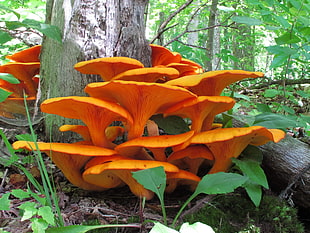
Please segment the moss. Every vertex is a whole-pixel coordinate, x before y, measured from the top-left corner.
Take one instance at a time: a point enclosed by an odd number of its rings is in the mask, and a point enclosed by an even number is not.
[[[244,232],[255,233],[269,232],[290,233],[300,233],[304,232],[304,228],[302,224],[298,219],[297,214],[297,210],[294,208],[289,206],[283,201],[274,196],[264,196],[259,208],[256,208],[253,204],[247,197],[240,194],[234,193],[235,194],[219,195],[196,213],[186,216],[183,221],[193,223],[199,221],[209,225],[217,232],[226,233]]]

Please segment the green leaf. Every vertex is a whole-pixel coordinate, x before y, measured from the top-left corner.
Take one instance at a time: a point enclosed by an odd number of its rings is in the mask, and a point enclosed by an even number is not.
[[[261,164],[263,160],[263,155],[261,150],[256,146],[252,145],[248,145],[242,152],[243,157],[248,160],[252,160],[257,162],[257,163]]]
[[[22,204],[19,207],[19,209],[23,210],[22,218],[21,221],[22,221],[32,218],[33,216],[37,214],[38,210],[37,209],[37,204],[33,202],[26,202]]]
[[[10,8],[7,7],[1,4],[0,5],[0,10],[2,10],[13,13],[18,19],[20,18],[20,14]]]
[[[166,186],[166,174],[163,167],[161,166],[159,167],[158,167],[142,170],[136,172],[132,172],[132,174],[133,178],[137,180],[138,183],[142,184],[145,188],[150,190],[154,192],[158,197],[160,201],[162,209],[164,221],[165,225],[166,223],[166,214],[164,202],[164,193]]]
[[[10,210],[10,201],[9,199],[10,193],[7,193],[3,194],[0,198],[0,210]]]
[[[15,136],[17,140],[24,141],[31,141],[32,142],[33,140],[35,143],[36,139],[34,141],[33,138],[31,134],[20,134]]]
[[[266,89],[264,92],[264,97],[269,98],[273,98],[278,95],[279,95],[279,91],[275,89]]]
[[[99,229],[104,228],[108,228],[133,227],[139,228],[140,226],[136,224],[116,224],[114,225],[95,225],[91,226],[79,225],[73,225],[62,227],[58,227],[50,228],[46,229],[46,233],[84,233],[91,230]]]
[[[287,47],[278,45],[272,45],[274,46],[270,46],[266,47],[267,51],[272,54],[279,55],[292,55],[297,53],[297,51],[298,50]]]
[[[189,131],[189,128],[185,121],[180,117],[176,116],[169,116],[165,118],[164,118],[162,114],[158,114],[151,117],[151,120],[155,121],[155,122],[159,127],[165,131],[165,133],[173,135],[180,134],[184,133]]]
[[[256,106],[258,111],[263,112],[263,113],[266,112],[272,112],[272,111],[268,105],[267,104],[257,103]],[[255,123],[255,120],[254,121]]]
[[[5,44],[7,42],[12,40],[13,39],[10,35],[9,33],[2,31],[0,31],[0,44]]]
[[[242,160],[237,159],[233,158],[232,160],[240,169],[244,175],[248,176],[251,181],[264,187],[267,189],[269,188],[268,183],[264,170],[260,167],[260,163],[259,163],[255,161],[246,159]]]
[[[288,32],[282,35],[277,38],[275,38],[275,40],[278,45],[289,44],[297,43],[301,41],[301,39],[295,35],[291,33]]]
[[[13,76],[14,75],[4,73],[0,73],[0,79],[4,80],[12,84],[19,84],[20,82],[18,79]]]
[[[21,27],[27,27],[27,25],[19,21],[5,21],[5,22],[7,29],[12,30],[14,30]]]
[[[291,28],[291,24],[282,16],[278,15],[274,15],[275,20],[279,23],[285,28]]]
[[[60,30],[57,26],[53,25],[45,24],[41,24],[40,27],[41,28],[37,30],[41,32],[44,34],[44,35],[60,43],[62,43],[62,35]]]
[[[5,90],[1,89],[0,90],[0,102],[6,101],[4,100],[9,97],[12,93],[13,92],[9,92]]]
[[[155,222],[153,227],[149,233],[179,233],[179,232],[162,224],[158,222]]]
[[[32,220],[31,218],[31,223],[32,221],[31,227],[33,231],[33,233],[45,233],[45,231],[48,227],[48,224],[44,219],[40,218],[33,218]]]
[[[296,121],[292,120],[289,118],[283,115],[274,113],[268,113],[266,112],[255,116],[255,121],[253,125],[256,125],[265,127],[271,129],[280,129],[285,130],[290,127],[296,127]]]
[[[283,105],[281,105],[281,108],[286,112],[290,114],[294,114],[293,115],[295,114],[295,110],[287,106]]]
[[[252,17],[242,16],[234,16],[233,15],[232,20],[236,22],[236,23],[245,24],[250,25],[248,26],[261,25],[262,23],[262,21],[258,19]]]
[[[199,183],[193,195],[197,196],[198,195],[202,193],[207,194],[221,194],[233,192],[235,189],[241,186],[245,183],[248,178],[239,174],[233,173],[228,173],[220,172],[218,173],[205,175]]]
[[[276,68],[281,66],[285,64],[289,58],[289,55],[287,54],[283,54],[275,56],[270,66],[270,69]]]
[[[38,211],[38,215],[41,216],[42,216],[43,220],[45,220],[48,224],[53,225],[55,225],[55,220],[54,216],[55,216],[52,210],[49,206],[42,206],[44,207],[40,207]]]
[[[260,185],[253,183],[249,181],[245,183],[244,187],[248,195],[256,207],[258,207],[260,204],[262,196],[262,190]]]
[[[13,195],[19,199],[21,199],[21,200],[25,198],[29,198],[30,196],[31,195],[27,192],[23,190],[19,189],[14,189],[13,191],[12,189],[12,193],[11,191],[12,195]]]

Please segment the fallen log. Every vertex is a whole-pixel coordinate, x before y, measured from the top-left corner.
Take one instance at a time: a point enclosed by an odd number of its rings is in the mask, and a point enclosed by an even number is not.
[[[293,204],[303,208],[310,208],[310,145],[290,136],[285,136],[287,137],[278,143],[268,143],[260,147],[264,156],[263,162],[262,166],[266,173],[269,184],[272,190],[278,192],[280,197],[289,201]]]

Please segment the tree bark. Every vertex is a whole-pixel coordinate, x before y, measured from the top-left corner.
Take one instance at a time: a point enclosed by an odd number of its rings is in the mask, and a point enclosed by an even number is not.
[[[47,0],[47,23],[58,26],[62,32],[62,44],[56,42],[48,38],[44,38],[41,55],[41,100],[55,97],[75,95],[84,95],[83,90],[88,83],[96,81],[101,81],[101,79],[94,75],[84,75],[74,70],[73,66],[78,62],[103,57],[124,56],[134,58],[139,60],[146,66],[150,66],[150,49],[145,38],[144,13],[148,0]],[[51,134],[55,141],[60,141],[63,136],[58,130],[58,127],[63,124],[73,124],[78,122],[53,115],[47,115],[45,119],[45,123],[47,135]]]
[[[279,193],[281,197],[291,201],[296,205],[305,208],[310,208],[310,146],[290,136],[288,136],[278,143],[269,143],[260,147],[264,155],[263,166],[267,176],[271,189]]]

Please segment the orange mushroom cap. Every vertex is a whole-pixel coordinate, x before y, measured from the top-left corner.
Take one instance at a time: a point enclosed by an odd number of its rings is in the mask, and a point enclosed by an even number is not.
[[[144,197],[148,200],[154,196],[153,192],[145,188],[134,179],[131,172],[140,170],[162,166],[166,172],[178,172],[179,170],[177,167],[169,163],[163,162],[154,161],[146,160],[118,160],[114,161],[96,165],[89,168],[84,171],[83,175],[83,179],[88,182],[100,186],[105,187],[105,180],[100,178],[101,177],[106,176],[105,173],[111,174],[111,173],[119,177],[122,181],[128,185],[133,194],[139,197]],[[99,179],[96,178],[96,176],[99,176]]]
[[[196,95],[183,88],[157,83],[151,83],[128,81],[122,81],[115,81],[95,83],[91,83],[86,86],[85,91],[87,93],[91,96],[109,101],[113,101],[119,104],[129,112],[134,120],[132,124],[129,125],[128,134],[128,140],[138,137],[142,135],[147,121],[152,115],[164,112],[168,108],[179,102],[192,98],[196,98]]]
[[[150,44],[150,45],[152,52],[152,56],[151,54],[152,60],[152,65],[153,67],[161,65],[167,65],[171,63],[178,63],[180,62],[182,58],[180,54],[171,52],[170,50],[162,46],[153,44]]]
[[[68,118],[76,119],[80,119],[85,123],[89,130],[93,144],[97,146],[100,146],[109,148],[113,148],[115,145],[108,140],[105,133],[106,128],[114,121],[124,121],[132,124],[132,118],[128,112],[124,108],[119,105],[115,103],[91,97],[68,96],[70,97],[64,97],[52,98],[44,101],[41,105],[41,110],[46,113],[55,114]]]
[[[185,88],[191,91],[199,96],[219,96],[225,87],[235,82],[242,80],[246,78],[253,78],[262,77],[265,75],[260,72],[252,72],[240,70],[222,70],[220,71],[212,71],[206,72],[202,74],[196,75],[183,76],[183,77],[166,82],[166,84],[176,86],[180,86]]]
[[[40,68],[40,64],[39,62],[25,63],[16,62],[12,62],[0,66],[0,73],[8,73],[13,75],[13,76],[21,81],[23,81],[26,87],[26,93],[30,96],[35,96],[37,92],[37,85],[36,80],[32,78],[39,73]]]
[[[234,106],[235,102],[232,98],[224,96],[199,96],[198,98],[187,101],[182,102],[175,105],[168,109],[164,112],[164,116],[175,115],[185,118],[190,118],[192,121],[191,130],[194,130],[196,132],[211,130],[214,118],[217,114],[224,112],[230,109]]]
[[[189,185],[191,190],[194,191],[199,181],[200,183],[201,178],[190,172],[185,170],[181,170],[181,168],[178,172],[172,173],[167,173],[167,186],[164,192],[171,193],[175,190],[178,185]]]
[[[119,154],[124,156],[127,157],[134,157],[141,148],[146,148],[153,152],[153,155],[156,161],[166,161],[165,149],[169,147],[175,146],[183,143],[188,140],[193,136],[194,132],[195,131],[190,131],[185,133],[176,135],[162,135],[156,136],[142,137],[136,138],[125,142],[115,147],[115,149]]]
[[[246,147],[248,144],[255,145],[261,145],[266,143],[269,141],[278,142],[285,137],[285,132],[277,129],[269,129],[259,126],[253,126],[245,128],[224,128],[216,129],[199,133],[193,136],[190,140],[190,144],[205,144],[211,151],[215,158],[215,162],[212,168],[208,173],[225,172],[230,168],[232,163],[230,158],[237,158]]]
[[[75,64],[74,68],[80,72],[86,74],[95,74],[100,75],[103,80],[108,81],[112,79],[115,76],[119,74],[128,70],[140,68],[143,68],[144,66],[141,62],[135,59],[126,57],[106,57],[104,58],[99,58],[87,61],[80,62],[76,64]]]
[[[119,74],[112,78],[111,80],[121,80],[147,82],[156,82],[157,80],[164,79],[170,80],[178,77],[179,73],[177,69],[172,68],[158,67],[152,67],[150,68],[144,68],[132,69]]]
[[[12,60],[16,62],[21,62],[25,63],[34,62],[39,62],[40,60],[39,58],[41,50],[41,45],[37,45],[32,47],[31,47],[21,51],[15,53],[11,55],[7,55],[6,58]]]
[[[90,190],[105,190],[101,187],[85,182],[82,178],[81,170],[91,157],[96,156],[111,156],[117,153],[113,150],[108,149],[94,146],[62,143],[48,143],[38,142],[37,144],[39,150],[46,153],[63,173],[68,180],[74,185],[83,189]],[[17,141],[12,144],[14,149],[25,149],[31,151],[36,150],[36,146],[34,142],[22,141]]]

